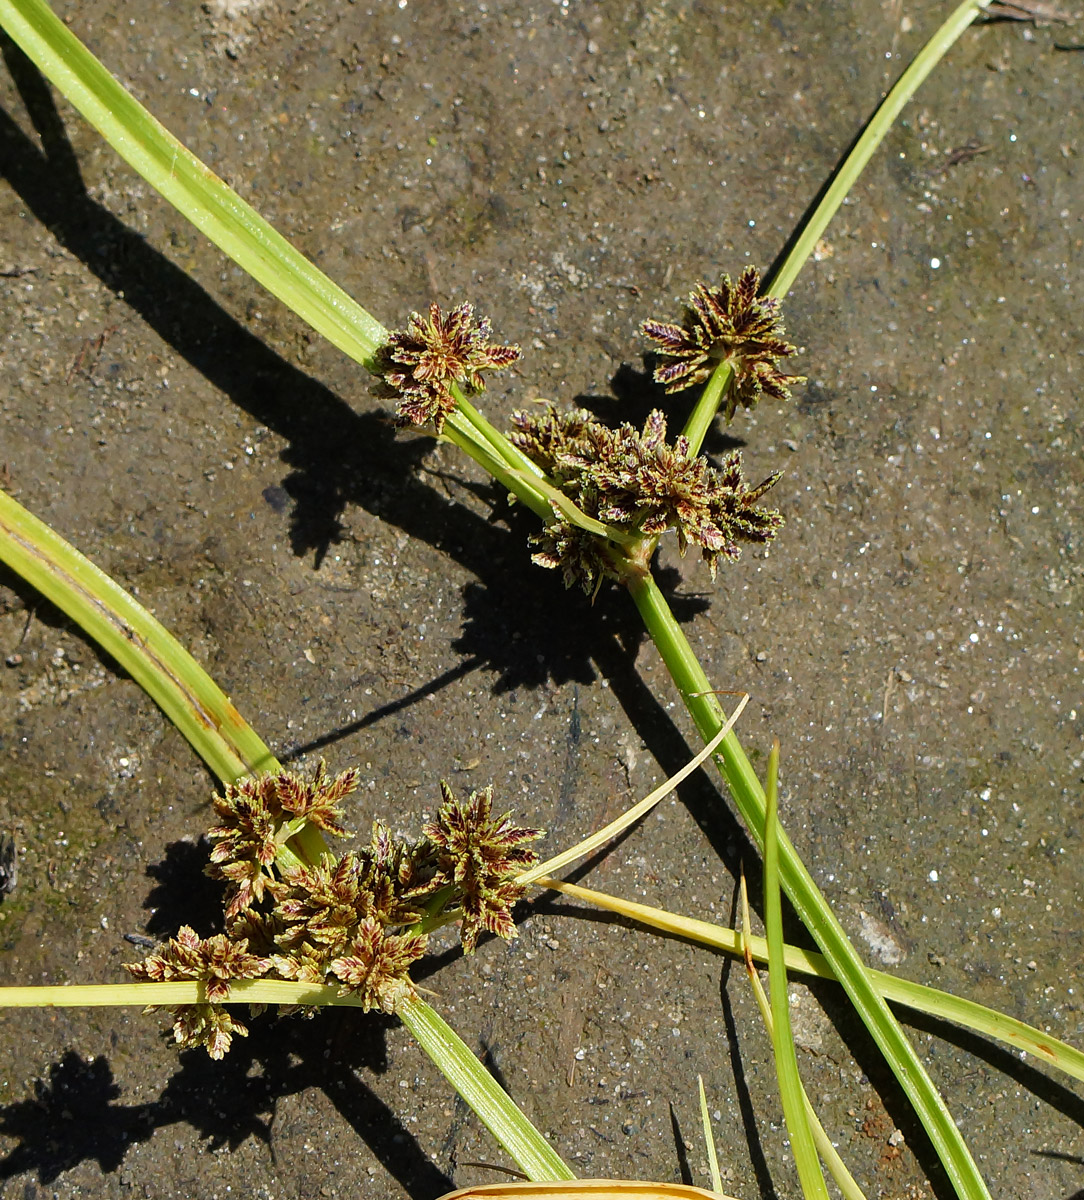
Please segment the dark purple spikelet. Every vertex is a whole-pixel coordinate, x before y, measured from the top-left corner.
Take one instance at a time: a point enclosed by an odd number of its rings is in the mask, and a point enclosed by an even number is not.
[[[725,274],[717,288],[698,281],[690,295],[682,325],[646,319],[640,329],[656,346],[659,359],[653,378],[671,393],[705,382],[722,362],[730,363],[732,373],[725,399],[724,415],[729,423],[739,405],[750,410],[763,394],[782,401],[790,397],[790,386],[805,379],[783,373],[777,364],[797,351],[785,338],[785,328],[776,297],[759,297],[760,276],[755,266],[746,267],[735,285]]]
[[[741,543],[765,544],[771,541],[785,525],[784,517],[776,510],[759,507],[758,502],[783,476],[781,471],[771,474],[755,487],[747,486],[744,476],[741,451],[734,451],[723,460],[720,469],[712,470],[708,509],[712,537],[699,538],[704,558],[714,579],[719,558],[734,561],[741,556]]]
[[[519,359],[521,352],[519,346],[490,344],[491,326],[488,317],[474,322],[472,304],[464,302],[445,313],[435,302],[430,305],[427,316],[412,311],[406,330],[393,332],[380,354],[380,365],[385,384],[399,397],[395,416],[400,425],[424,425],[431,422],[439,434],[445,420],[456,407],[450,384],[458,383],[468,392],[475,393],[484,390],[483,371],[503,369]]]

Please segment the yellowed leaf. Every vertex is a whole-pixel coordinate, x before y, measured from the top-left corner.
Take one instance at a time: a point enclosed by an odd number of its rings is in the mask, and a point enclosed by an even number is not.
[[[572,1181],[500,1183],[460,1189],[444,1196],[441,1200],[536,1200],[733,1200],[721,1194],[694,1186],[644,1181],[584,1179]]]

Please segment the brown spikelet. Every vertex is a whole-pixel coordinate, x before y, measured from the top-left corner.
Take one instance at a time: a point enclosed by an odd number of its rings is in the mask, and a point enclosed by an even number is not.
[[[406,330],[392,333],[380,356],[384,382],[398,398],[397,421],[403,425],[423,425],[432,422],[438,434],[456,404],[450,385],[457,382],[470,394],[484,389],[483,371],[504,369],[522,355],[519,346],[491,344],[491,324],[487,318],[475,322],[472,305],[465,301],[446,313],[435,303],[430,305],[427,316],[412,311]]]
[[[512,440],[555,481],[583,512],[607,524],[653,537],[673,528],[682,555],[691,543],[699,546],[714,578],[718,560],[739,558],[741,543],[768,543],[784,524],[780,512],[758,507],[758,502],[781,476],[775,473],[754,489],[745,484],[740,454],[731,454],[715,469],[705,456],[691,456],[688,440],[680,436],[671,444],[666,441],[666,419],[660,410],[650,413],[641,431],[626,423],[612,430],[579,410],[560,415],[552,407],[540,414],[515,413]],[[589,595],[595,592],[609,569],[598,538],[559,518],[533,539],[538,549],[533,557],[539,565],[563,568],[566,586],[578,581]]]
[[[787,375],[778,369],[780,360],[796,353],[796,347],[785,340],[785,329],[776,297],[759,297],[760,276],[755,266],[746,267],[735,285],[726,274],[716,288],[699,281],[690,294],[682,325],[652,320],[643,321],[641,330],[656,345],[659,359],[653,378],[671,393],[705,382],[723,361],[732,367],[723,410],[729,423],[739,404],[746,409],[754,407],[762,394],[781,400],[789,398],[791,384],[803,381],[804,377]]]

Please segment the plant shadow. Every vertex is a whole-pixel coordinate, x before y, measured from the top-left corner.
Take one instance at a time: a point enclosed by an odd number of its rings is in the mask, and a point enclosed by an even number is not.
[[[208,937],[223,931],[225,884],[208,876],[205,869],[209,862],[210,845],[205,836],[197,841],[181,840],[167,845],[161,862],[147,865],[145,875],[155,883],[142,905],[149,913],[145,926],[147,933],[160,940],[174,936],[182,925],[189,925],[201,937]]]
[[[387,1069],[385,1035],[393,1020],[373,1013],[358,1021],[359,1014],[328,1009],[313,1019],[256,1019],[247,1039],[238,1039],[223,1061],[212,1062],[203,1050],[182,1052],[179,1068],[156,1100],[128,1105],[119,1102],[121,1090],[104,1055],[89,1062],[70,1050],[36,1084],[34,1097],[0,1108],[0,1134],[18,1142],[0,1161],[0,1181],[34,1173],[41,1184],[50,1184],[83,1162],[96,1161],[103,1174],[118,1170],[133,1145],[148,1141],[157,1130],[183,1121],[212,1149],[236,1148],[251,1137],[265,1143],[274,1162],[276,1113],[281,1099],[318,1087],[393,1178],[417,1200],[431,1200],[455,1187],[450,1178],[437,1168],[395,1113],[365,1084],[364,1073],[381,1074]]]

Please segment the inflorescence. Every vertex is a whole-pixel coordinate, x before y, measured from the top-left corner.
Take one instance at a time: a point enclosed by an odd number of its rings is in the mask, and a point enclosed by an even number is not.
[[[392,333],[379,358],[384,382],[398,398],[396,416],[398,424],[420,426],[431,422],[439,435],[446,419],[457,407],[452,385],[457,384],[470,394],[484,390],[482,371],[503,369],[519,359],[521,352],[519,346],[490,344],[491,326],[487,317],[475,323],[472,304],[465,302],[445,313],[436,303],[430,304],[428,316],[412,311],[406,330]]]
[[[510,439],[591,522],[609,526],[615,536],[608,540],[578,521],[566,506],[554,505],[555,519],[534,539],[536,564],[563,570],[566,587],[577,583],[593,596],[605,578],[623,579],[634,563],[630,538],[650,552],[652,540],[667,530],[675,530],[682,555],[690,543],[698,545],[714,579],[719,561],[739,558],[742,543],[768,543],[784,524],[780,512],[757,505],[782,474],[774,473],[754,487],[745,481],[741,453],[731,453],[717,466],[693,452],[687,437],[666,444],[666,416],[656,409],[640,431],[628,423],[610,429],[583,410],[560,411],[548,404],[539,414],[515,412]],[[728,423],[739,405],[751,410],[762,394],[781,400],[789,398],[789,386],[803,378],[781,372],[779,362],[797,351],[787,340],[777,298],[758,296],[761,276],[752,265],[734,283],[725,275],[716,288],[699,281],[691,293],[682,325],[647,319],[640,328],[658,349],[654,378],[669,394],[707,381],[721,364],[730,368],[721,405]],[[453,383],[473,392],[483,388],[481,370],[505,367],[519,357],[519,347],[491,345],[489,320],[474,323],[472,306],[466,302],[446,313],[432,303],[427,319],[413,312],[407,330],[393,333],[380,355],[384,381],[398,398],[397,419],[401,424],[434,424],[437,434],[456,405]]]
[[[615,430],[603,425],[582,409],[560,413],[550,404],[539,415],[517,412],[511,440],[588,516],[624,531],[652,537],[674,528],[682,555],[690,543],[698,544],[714,578],[719,558],[732,560],[741,556],[740,542],[767,543],[784,524],[778,511],[757,507],[757,502],[782,476],[775,472],[754,488],[745,482],[740,451],[731,452],[716,469],[704,456],[691,456],[688,440],[679,436],[672,446],[665,443],[666,419],[660,411],[651,412],[641,432],[626,423]],[[592,595],[606,576],[619,577],[598,538],[560,515],[532,540],[540,547],[532,558],[542,566],[563,568],[566,586],[578,583]]]
[[[459,918],[463,951],[471,953],[484,930],[509,940],[517,935],[510,911],[525,889],[514,881],[537,857],[527,844],[542,836],[541,830],[514,826],[508,813],[493,817],[491,788],[474,793],[463,803],[441,782],[442,804],[417,843],[395,838],[383,824],[374,821],[369,847],[336,856],[328,852],[315,862],[301,861],[287,843],[307,825],[343,837],[340,803],[358,786],[354,769],[329,778],[322,764],[310,781],[287,771],[241,780],[213,799],[219,823],[208,832],[213,844],[208,874],[226,882],[225,932],[203,939],[187,925],[162,948],[128,969],[138,979],[151,982],[190,980],[204,982],[207,1001],[172,1008],[174,1038],[183,1046],[204,1045],[213,1059],[223,1057],[235,1033],[247,1037],[247,1029],[224,1004],[232,980],[272,978],[339,987],[341,994],[354,993],[363,1008],[391,1012],[414,993],[408,969],[426,950],[428,928]]]
[[[804,377],[785,374],[777,367],[780,360],[796,353],[796,347],[785,340],[785,330],[777,298],[757,296],[761,279],[755,266],[745,267],[735,286],[726,274],[717,288],[698,281],[690,295],[682,325],[652,320],[643,321],[641,330],[658,348],[659,361],[653,377],[669,394],[707,381],[719,365],[726,362],[732,369],[725,396],[724,416],[729,424],[739,404],[748,410],[754,407],[762,393],[781,401],[790,398],[789,385],[803,381]]]
[[[524,890],[515,880],[537,857],[528,846],[542,831],[514,826],[508,813],[493,817],[491,788],[461,801],[441,782],[442,805],[417,842],[406,842],[375,821],[368,847],[312,861],[298,855],[297,835],[306,829],[345,838],[340,804],[358,787],[354,769],[329,778],[322,763],[311,780],[287,771],[242,779],[216,798],[209,874],[225,882],[224,932],[202,939],[190,926],[129,971],[144,982],[200,981],[207,1000],[173,1008],[175,1040],[184,1046],[202,1045],[217,1059],[247,1030],[225,1005],[232,981],[271,978],[339,988],[365,1008],[392,1012],[414,993],[408,968],[425,952],[429,928],[459,918],[462,946],[470,954],[484,930],[510,940],[516,933],[510,912]],[[783,525],[782,515],[757,503],[782,475],[774,473],[753,488],[746,484],[740,452],[732,452],[716,468],[681,435],[670,446],[663,412],[653,411],[640,431],[627,422],[612,430],[581,409],[562,413],[549,404],[539,414],[515,413],[511,440],[585,516],[624,538],[621,546],[588,530],[555,504],[556,519],[535,538],[537,564],[563,569],[566,586],[578,583],[593,595],[606,577],[619,578],[631,568],[630,543],[650,551],[655,537],[674,528],[682,555],[693,542],[715,576],[718,560],[739,558],[742,543],[768,543]],[[669,393],[706,381],[721,363],[732,368],[724,398],[728,422],[739,405],[751,409],[762,393],[783,400],[799,377],[782,374],[777,363],[796,351],[785,339],[776,299],[758,297],[759,273],[748,266],[734,286],[726,275],[718,287],[696,284],[682,325],[648,320],[641,329],[660,349],[654,377]],[[484,389],[483,371],[505,368],[520,357],[519,346],[491,345],[489,320],[476,321],[469,302],[444,312],[434,302],[426,316],[413,312],[406,330],[392,334],[378,356],[384,382],[398,398],[399,424],[432,425],[438,434],[457,404],[456,388],[469,394]]]

